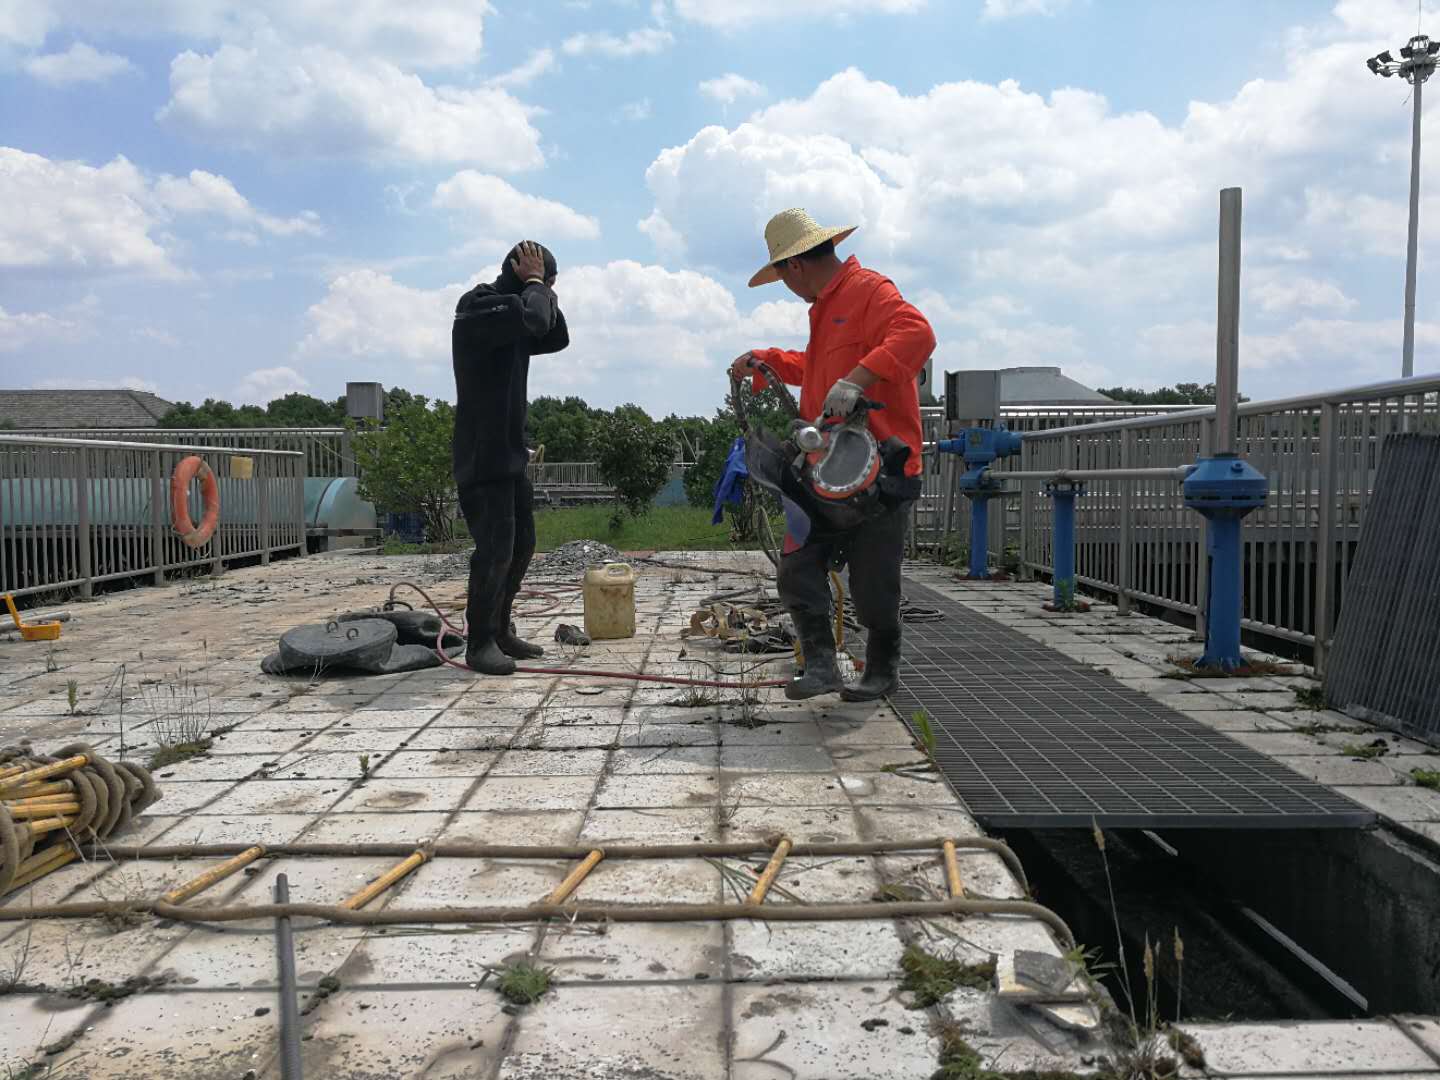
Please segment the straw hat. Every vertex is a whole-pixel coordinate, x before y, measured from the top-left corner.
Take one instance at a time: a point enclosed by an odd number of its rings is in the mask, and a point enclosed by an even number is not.
[[[770,256],[765,265],[752,276],[748,286],[754,287],[780,280],[774,264],[803,253],[829,240],[840,243],[855,231],[856,226],[833,228],[822,227],[802,208],[784,210],[770,219],[764,233]]]

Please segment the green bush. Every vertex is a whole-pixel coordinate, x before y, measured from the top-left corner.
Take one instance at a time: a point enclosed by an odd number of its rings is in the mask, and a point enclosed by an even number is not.
[[[674,461],[675,447],[671,434],[637,406],[625,405],[596,419],[591,439],[601,480],[616,491],[616,507],[611,522],[611,528],[620,529],[625,512],[637,518],[649,513],[652,501],[667,481]]]
[[[454,538],[456,496],[452,466],[454,407],[443,401],[430,403],[422,396],[416,396],[387,416],[384,428],[359,432],[354,439],[354,452],[359,474],[360,496],[391,512],[419,512],[425,520],[426,541],[445,544]]]

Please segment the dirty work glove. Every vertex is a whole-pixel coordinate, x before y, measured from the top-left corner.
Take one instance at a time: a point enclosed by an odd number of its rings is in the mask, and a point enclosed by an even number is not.
[[[830,390],[824,402],[824,415],[844,418],[852,413],[863,392],[863,388],[845,379],[841,379],[836,382]]]

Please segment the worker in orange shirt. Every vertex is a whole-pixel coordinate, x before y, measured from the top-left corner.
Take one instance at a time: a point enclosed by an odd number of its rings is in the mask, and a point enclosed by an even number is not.
[[[935,336],[926,318],[902,297],[891,280],[861,266],[854,256],[842,262],[834,250],[856,227],[822,228],[802,209],[790,209],[774,216],[764,230],[770,259],[749,281],[751,288],[779,280],[809,305],[810,338],[804,351],[768,349],[748,351],[731,363],[734,376],[753,373],[757,391],[765,385],[754,364],[763,362],[788,384],[800,386],[800,413],[804,419],[848,418],[863,397],[884,407],[867,415],[870,428],[878,443],[894,437],[910,449],[901,477],[881,488],[882,510],[847,531],[814,528],[802,539],[788,530],[778,573],[778,591],[795,624],[804,654],[804,671],[785,690],[795,701],[837,691],[848,701],[875,700],[891,692],[897,684],[901,644],[901,567],[909,505],[920,493],[922,434],[917,378],[934,349]],[[850,584],[857,615],[868,632],[864,674],[859,681],[843,687],[836,661],[828,571],[843,561],[851,567]]]

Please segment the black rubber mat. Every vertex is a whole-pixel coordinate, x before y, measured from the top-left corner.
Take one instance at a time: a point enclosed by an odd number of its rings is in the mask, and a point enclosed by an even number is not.
[[[907,624],[900,686],[891,701],[908,721],[923,708],[935,731],[937,764],[972,814],[987,827],[1088,827],[1093,821],[1104,827],[1167,828],[1351,828],[1373,824],[1375,813],[1101,672],[974,611],[932,589],[906,579],[907,599],[943,611],[941,621]]]

